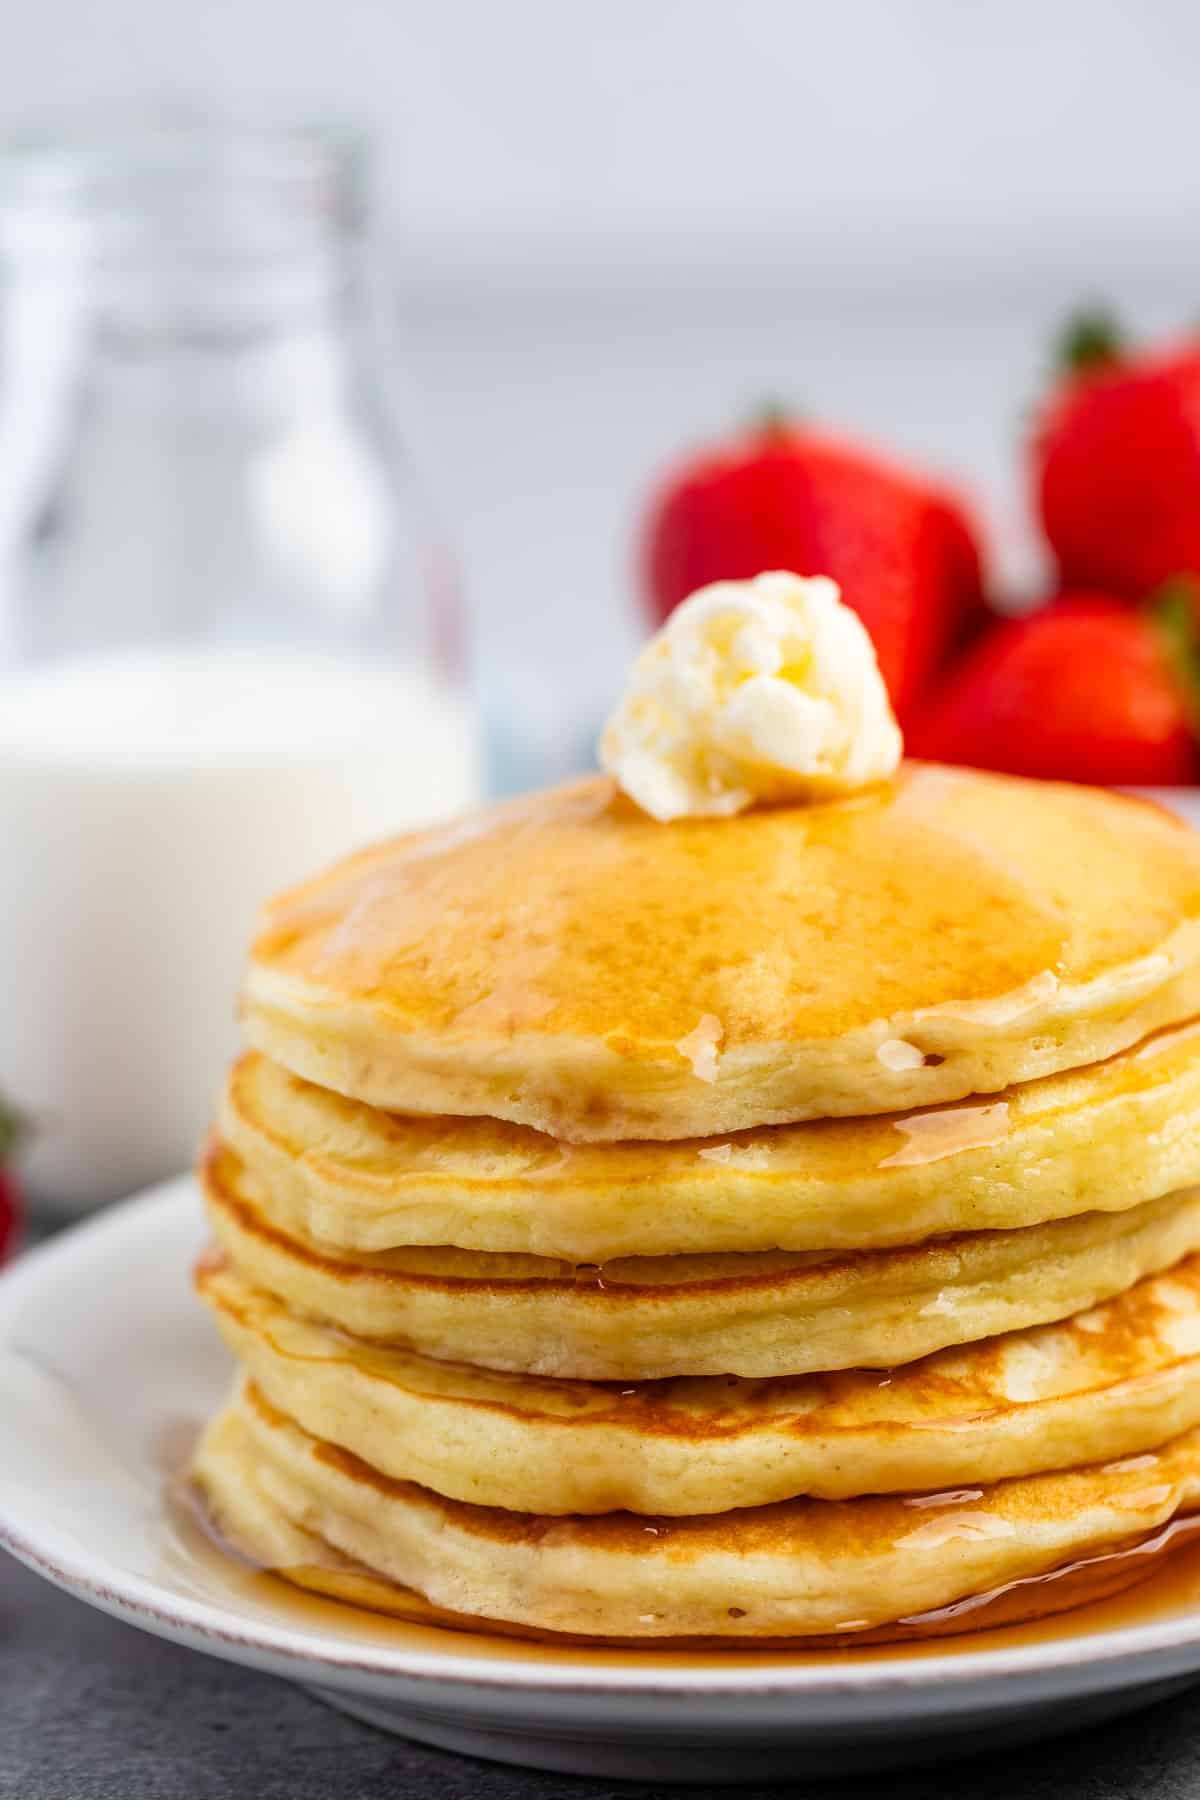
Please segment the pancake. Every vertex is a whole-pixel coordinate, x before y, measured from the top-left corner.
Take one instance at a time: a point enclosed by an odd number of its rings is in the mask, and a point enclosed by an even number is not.
[[[298,1075],[379,1108],[422,1114],[484,1115],[528,1125],[570,1141],[691,1138],[816,1117],[873,1114],[941,1104],[1100,1060],[1200,1010],[1200,838],[1156,807],[1099,790],[909,764],[893,782],[842,801],[753,810],[732,819],[653,822],[599,777],[533,796],[362,853],[269,905],[258,929],[243,1000],[249,1042]]]
[[[1060,1318],[1094,1304],[1200,1248],[1200,1189],[1191,1189],[1118,1214],[1091,1213],[1017,1231],[961,1234],[917,1248],[872,1251],[629,1258],[585,1268],[545,1259],[425,1247],[347,1256],[275,1226],[269,1193],[255,1186],[232,1151],[218,1147],[205,1159],[202,1181],[217,1242],[250,1284],[280,1296],[292,1310],[329,1322],[356,1336],[496,1369],[598,1381],[728,1374],[756,1377],[903,1364],[945,1347]]]
[[[244,1057],[232,1069],[220,1106],[219,1129],[272,1199],[272,1217],[285,1229],[349,1252],[426,1244],[596,1262],[630,1255],[856,1248],[916,1243],[955,1231],[1021,1227],[1088,1210],[1119,1210],[1200,1181],[1200,1023],[1166,1030],[1100,1064],[1004,1090],[1001,1095],[913,1113],[759,1128],[730,1139],[568,1146],[512,1122],[389,1115],[312,1085],[258,1054]]]
[[[197,1454],[193,1473],[220,1528],[255,1560],[275,1563],[274,1545],[247,1539],[247,1492],[257,1492],[292,1528],[454,1612],[554,1632],[638,1639],[718,1636],[737,1641],[869,1630],[1091,1557],[1147,1536],[1200,1498],[1200,1433],[1184,1433],[1155,1452],[1100,1465],[934,1495],[830,1501],[802,1499],[715,1516],[675,1519],[623,1513],[555,1519],[450,1501],[410,1482],[396,1482],[304,1432],[250,1388],[208,1430]]]
[[[1136,1455],[1200,1424],[1200,1257],[1194,1257],[1076,1319],[941,1353],[883,1376],[865,1371],[754,1382],[715,1377],[615,1387],[484,1371],[363,1343],[299,1317],[227,1269],[201,1266],[197,1283],[229,1347],[268,1402],[314,1437],[330,1442],[394,1479],[412,1481],[450,1498],[511,1510],[554,1515],[622,1510],[675,1515],[713,1513],[810,1495],[825,1499],[964,1486]]]

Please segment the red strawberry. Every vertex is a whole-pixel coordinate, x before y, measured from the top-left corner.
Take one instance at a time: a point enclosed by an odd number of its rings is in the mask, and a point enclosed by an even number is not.
[[[1104,785],[1172,786],[1200,780],[1200,758],[1193,732],[1180,632],[1190,633],[1189,596],[1179,593],[1152,611],[1137,611],[1112,596],[1077,591],[1027,618],[998,623],[966,653],[906,737],[912,755],[1025,775]]]
[[[22,1130],[22,1125],[18,1116],[0,1104],[0,1264],[13,1247],[23,1214],[23,1204],[17,1180],[11,1166],[11,1156]]]
[[[1150,354],[1130,354],[1103,320],[1083,320],[1067,340],[1067,378],[1054,395],[1039,428],[1034,450],[1036,502],[1065,587],[1093,587],[1139,600],[1177,574],[1200,573],[1200,343],[1188,343]]]
[[[861,450],[773,419],[745,436],[694,458],[669,477],[653,502],[644,527],[643,566],[648,606],[657,624],[693,590],[718,579],[743,579],[772,568],[832,576],[871,634],[896,709],[906,711],[982,608],[980,559],[974,528],[956,501],[926,482]]]

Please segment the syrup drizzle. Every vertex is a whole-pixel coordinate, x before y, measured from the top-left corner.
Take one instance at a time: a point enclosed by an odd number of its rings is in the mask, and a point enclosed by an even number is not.
[[[953,1107],[914,1113],[894,1120],[894,1128],[905,1140],[903,1147],[880,1161],[877,1167],[884,1168],[932,1163],[971,1149],[988,1147],[1002,1141],[1010,1131],[1010,1108],[1006,1100],[980,1105]]]

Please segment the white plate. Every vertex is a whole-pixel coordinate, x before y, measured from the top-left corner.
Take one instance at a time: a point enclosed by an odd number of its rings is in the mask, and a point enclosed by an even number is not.
[[[211,1547],[167,1496],[168,1479],[199,1422],[218,1404],[229,1365],[190,1291],[189,1265],[204,1233],[191,1180],[183,1179],[128,1203],[33,1253],[0,1280],[0,1543],[47,1578],[88,1602],[159,1635],[222,1657],[299,1680],[346,1710],[417,1739],[493,1758],[576,1772],[714,1781],[848,1769],[932,1758],[997,1742],[1008,1744],[1145,1704],[1200,1672],[1200,1573],[1171,1613],[1114,1628],[1123,1614],[1095,1606],[1041,1639],[994,1632],[943,1644],[821,1656],[780,1653],[684,1657],[674,1652],[557,1650],[368,1617],[324,1601],[291,1601],[281,1584],[243,1569]]]

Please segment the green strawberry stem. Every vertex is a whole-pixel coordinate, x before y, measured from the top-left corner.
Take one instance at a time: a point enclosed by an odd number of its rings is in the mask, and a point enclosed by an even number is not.
[[[759,405],[751,420],[752,434],[765,438],[784,438],[797,427],[797,413],[778,399],[769,399]]]
[[[0,1166],[8,1160],[26,1133],[27,1123],[23,1115],[0,1098]]]
[[[1124,335],[1113,314],[1101,308],[1079,311],[1068,322],[1059,339],[1055,366],[1062,372],[1076,375],[1119,363],[1125,351]]]
[[[1194,733],[1200,737],[1200,580],[1190,575],[1181,574],[1171,578],[1156,590],[1145,603],[1145,610],[1159,632],[1168,662],[1178,681]]]

